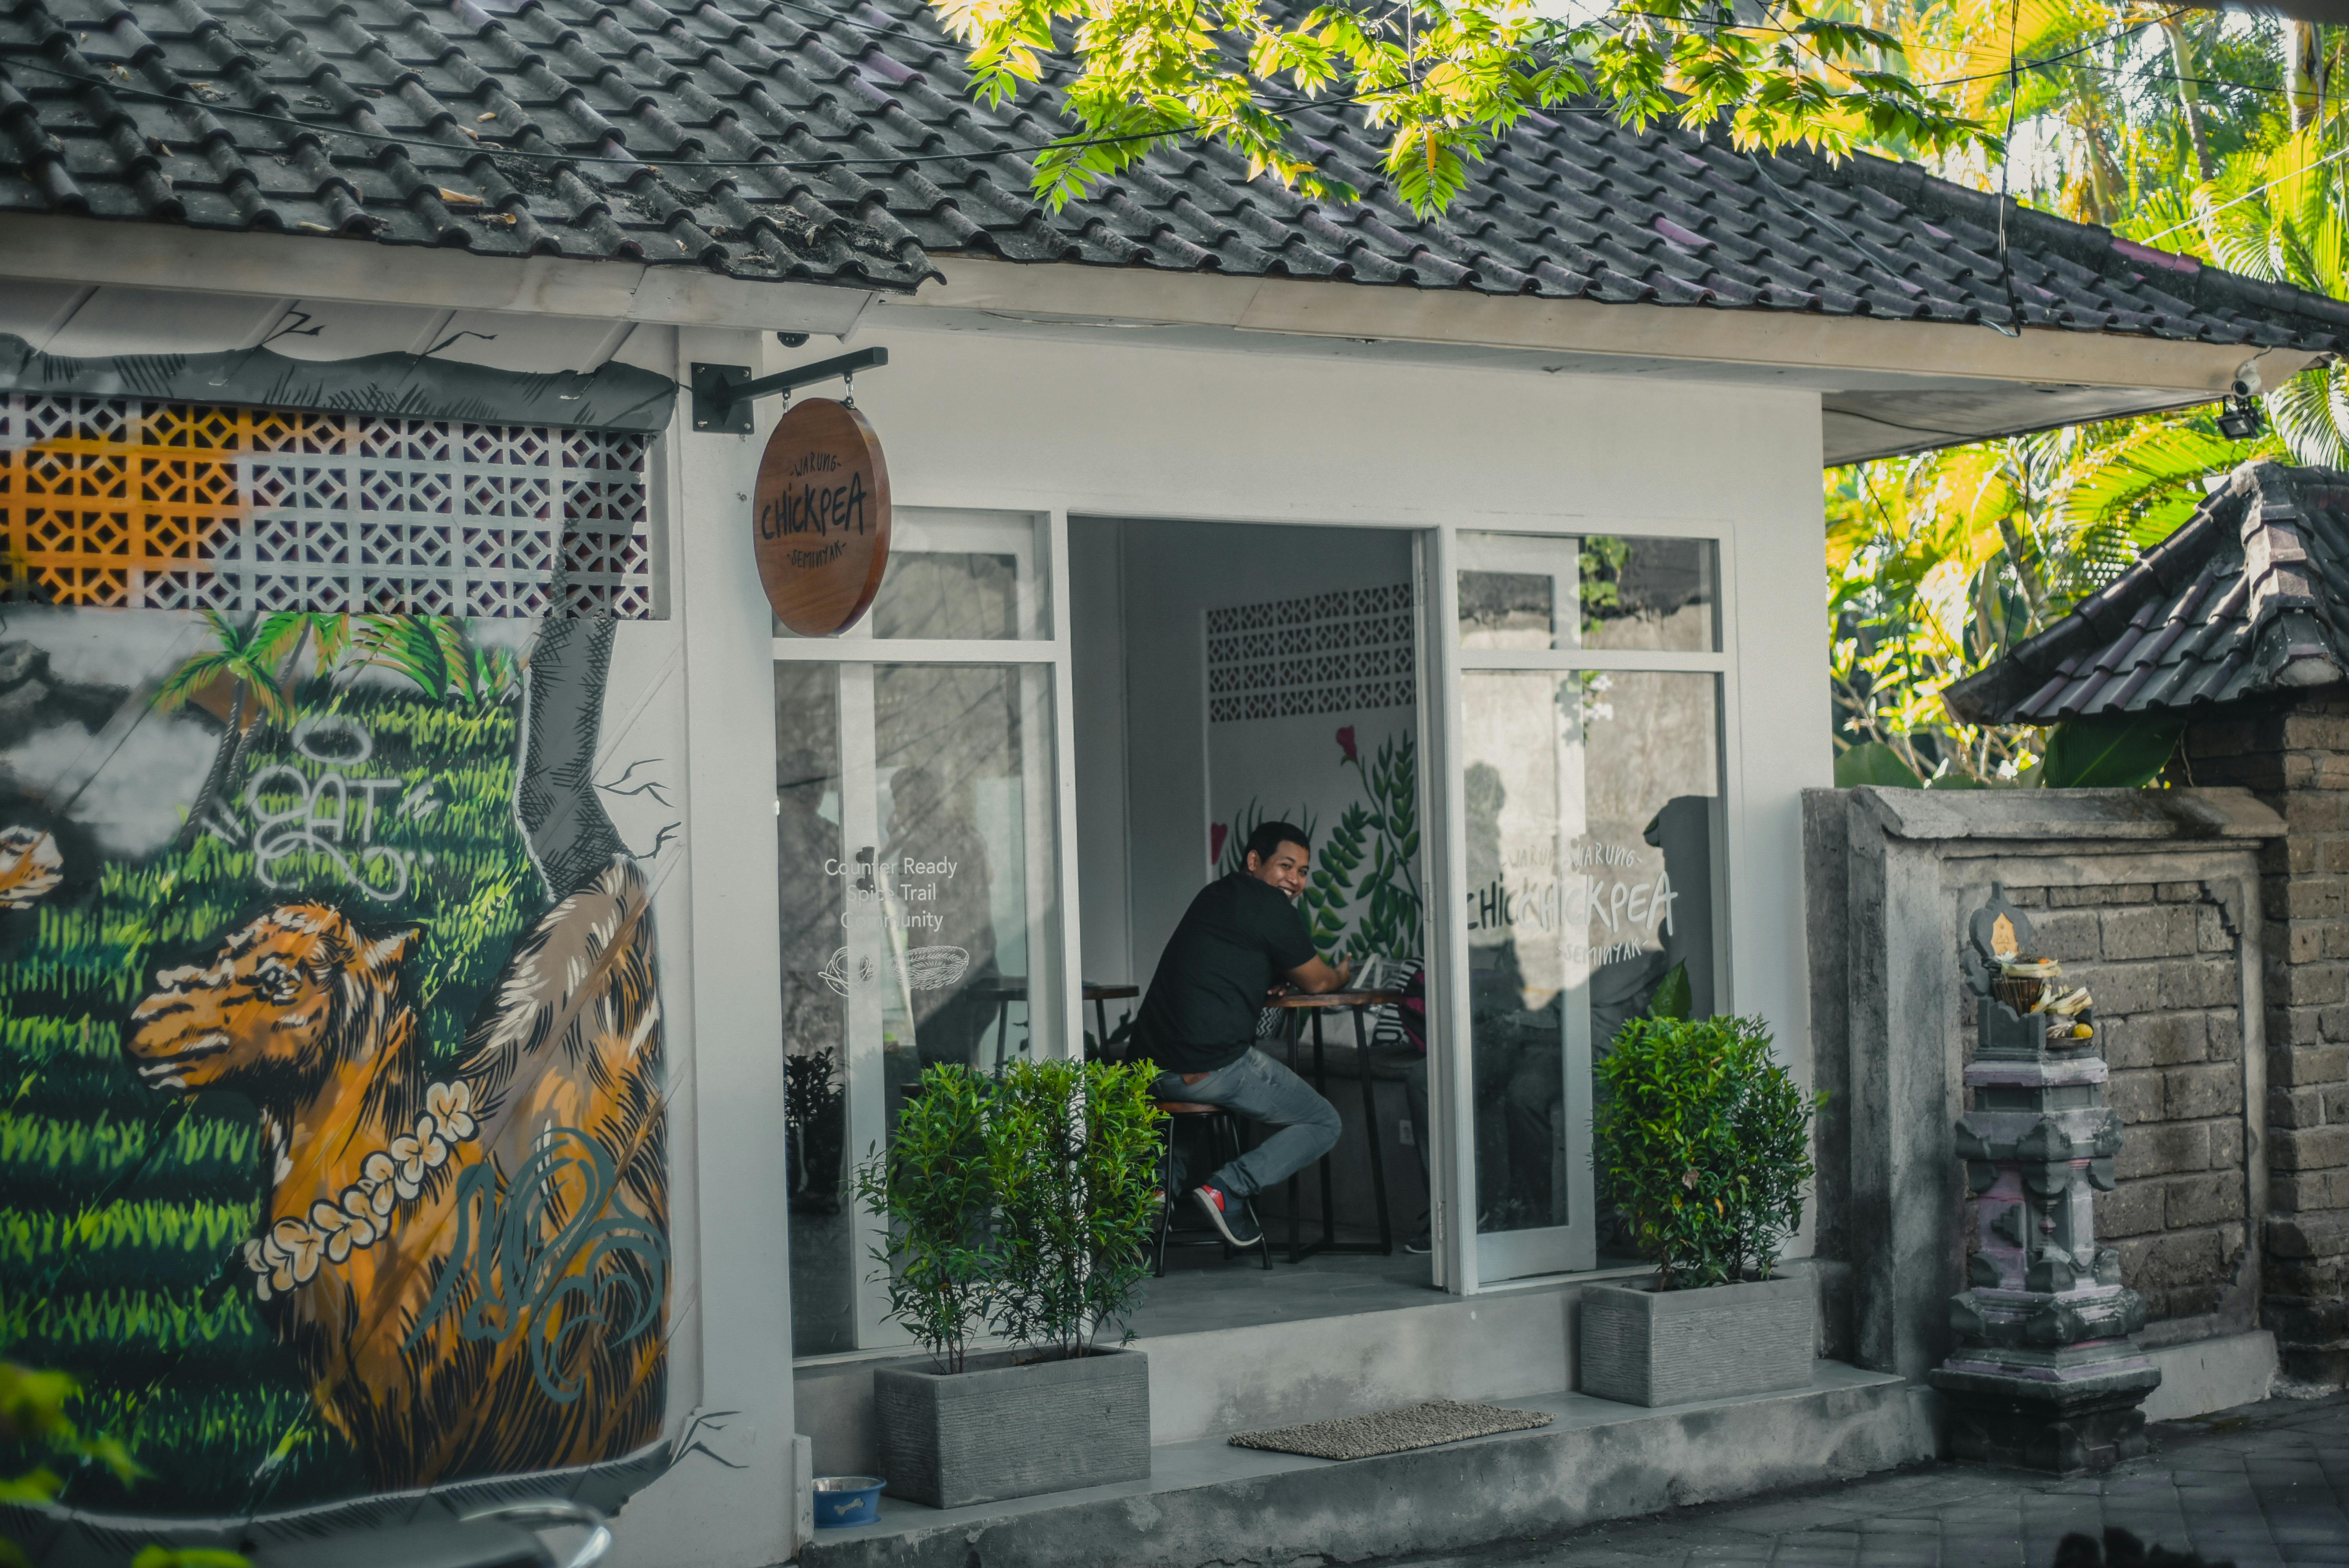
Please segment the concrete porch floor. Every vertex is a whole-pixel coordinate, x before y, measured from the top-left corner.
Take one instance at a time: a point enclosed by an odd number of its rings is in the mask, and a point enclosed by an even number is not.
[[[1433,1284],[1432,1259],[1398,1251],[1393,1254],[1317,1254],[1293,1265],[1287,1262],[1285,1243],[1275,1248],[1273,1267],[1268,1272],[1251,1255],[1226,1261],[1210,1249],[1170,1254],[1166,1276],[1144,1280],[1139,1289],[1139,1305],[1127,1322],[1138,1338],[1151,1338],[1427,1305],[1443,1297]]]
[[[1555,1535],[1589,1522],[1892,1468],[1930,1457],[1933,1440],[1914,1393],[1899,1378],[1820,1361],[1806,1389],[1651,1410],[1566,1392],[1494,1401],[1552,1413],[1549,1428],[1343,1463],[1233,1448],[1220,1435],[1158,1446],[1151,1480],[946,1511],[885,1499],[877,1525],[821,1532],[800,1553],[802,1568],[1177,1568],[1354,1561]]]

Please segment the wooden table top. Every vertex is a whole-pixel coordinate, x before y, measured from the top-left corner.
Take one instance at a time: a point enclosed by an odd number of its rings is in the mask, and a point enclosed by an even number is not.
[[[1325,1008],[1382,1006],[1401,1003],[1404,994],[1399,990],[1348,990],[1316,994],[1292,993],[1267,999],[1267,1006],[1278,1008]]]
[[[1024,1000],[1028,995],[1028,986],[1024,976],[1001,976],[991,982],[978,984],[967,989],[985,1001]],[[1142,993],[1139,987],[1130,985],[1081,982],[1081,995],[1085,1002],[1138,997]]]

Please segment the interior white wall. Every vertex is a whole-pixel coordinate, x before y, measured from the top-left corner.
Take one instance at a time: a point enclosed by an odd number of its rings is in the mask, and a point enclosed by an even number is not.
[[[1412,577],[1412,535],[1395,529],[1327,530],[1145,521],[1123,524],[1125,578],[1123,624],[1126,672],[1129,964],[1136,983],[1146,986],[1173,929],[1207,877],[1208,810],[1204,612],[1211,607],[1393,583]]]
[[[1731,542],[1729,641],[1731,995],[1737,1009],[1766,1016],[1801,1077],[1809,1071],[1801,921],[1799,790],[1830,782],[1818,402],[1815,394],[1498,370],[1437,369],[1167,350],[1115,332],[1091,345],[1034,343],[995,333],[924,332],[895,325],[855,339],[890,346],[892,366],[860,380],[855,398],[885,440],[899,504],[1022,509],[1146,519],[1418,528],[1440,524],[1569,532],[1683,521],[1722,522]],[[764,615],[750,563],[747,491],[773,404],[761,406],[757,437],[689,435],[682,401],[667,450],[679,542],[676,592],[692,820],[685,870],[664,889],[688,917],[660,919],[673,1064],[691,1079],[692,1108],[677,1129],[679,1227],[701,1237],[698,1269],[675,1282],[677,1312],[697,1312],[706,1386],[688,1393],[719,1425],[697,1433],[720,1459],[691,1454],[622,1516],[623,1563],[765,1564],[789,1551],[792,1405],[781,1152],[781,1059],[773,933],[771,702]],[[545,369],[548,354],[585,366],[617,349],[680,376],[692,359],[778,366],[822,356],[746,333],[621,334],[616,323],[574,318],[514,335],[515,368]],[[75,352],[204,352],[244,346],[275,329],[268,313],[160,292],[122,319],[91,317]],[[1135,915],[1129,948],[1154,957],[1198,872],[1204,775],[1195,761],[1176,781],[1188,799],[1134,798],[1134,819],[1179,823],[1179,872],[1160,876],[1155,848],[1131,863],[1164,893]],[[1164,631],[1177,613],[1157,602],[1174,563],[1157,555],[1123,567],[1124,614]],[[71,296],[0,282],[0,323],[47,321],[60,349],[77,312]],[[1199,733],[1195,679],[1183,715],[1153,673],[1128,695],[1126,726]],[[366,323],[368,334],[429,333],[429,315]],[[505,351],[468,339],[464,356],[497,364]],[[1200,574],[1225,570],[1213,552],[1187,545]],[[1081,812],[1080,847],[1096,841]]]

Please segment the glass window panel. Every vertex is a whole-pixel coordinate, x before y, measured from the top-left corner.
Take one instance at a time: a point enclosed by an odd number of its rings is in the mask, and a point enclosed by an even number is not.
[[[1720,785],[1717,676],[1709,674],[1470,670],[1463,675],[1463,747],[1479,1231],[1486,1233],[1567,1226],[1593,1217],[1576,1213],[1577,1155],[1587,1148],[1590,1066],[1675,964],[1686,964],[1696,1010],[1714,1006],[1713,891]],[[1600,1250],[1626,1250],[1598,1213]]]
[[[993,1072],[1016,1057],[1060,1055],[1056,851],[1050,668],[1037,665],[777,662],[779,885],[788,1088],[787,1133],[795,1355],[821,1355],[880,1343],[880,1287],[868,1278],[875,1222],[854,1210],[846,1172],[862,1152],[894,1140],[895,1118],[924,1068],[944,1063]]]
[[[1044,520],[1031,514],[899,508],[893,516],[890,554],[880,589],[865,618],[843,635],[853,639],[1026,640],[1050,638],[1049,533]],[[773,635],[788,639],[794,635],[777,620]]]
[[[1612,536],[1530,536],[1471,531],[1461,534],[1459,634],[1463,648],[1488,650],[1594,649],[1710,652],[1718,648],[1717,546],[1708,539]]]
[[[883,906],[900,985],[884,998],[885,1047],[906,1082],[928,1064],[957,1063],[991,1068],[1030,1049],[1027,987],[1036,954],[1030,911],[1050,904],[1050,888],[1032,885],[1031,861],[1050,853],[1049,820],[1032,820],[1032,812],[1049,810],[1050,776],[1039,765],[1050,740],[1043,670],[1033,666],[908,665],[876,668],[874,691]]]

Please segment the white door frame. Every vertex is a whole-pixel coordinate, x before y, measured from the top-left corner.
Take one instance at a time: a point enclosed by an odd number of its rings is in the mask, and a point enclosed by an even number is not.
[[[1052,766],[1046,774],[1030,748],[1023,758],[1025,864],[1021,867],[1031,933],[1045,930],[1049,947],[1030,950],[1028,1023],[1032,1056],[1071,1058],[1081,1055],[1081,937],[1076,908],[1078,872],[1068,830],[1075,821],[1075,769],[1067,588],[1067,523],[1064,511],[997,511],[901,508],[893,522],[893,547],[906,552],[970,542],[964,530],[978,530],[989,548],[1004,547],[1022,556],[1019,603],[1022,620],[1038,622],[1037,635],[1005,639],[877,638],[868,618],[833,638],[774,637],[772,660],[833,665],[839,668],[843,855],[882,844],[869,777],[860,790],[848,779],[861,758],[868,774],[874,755],[873,681],[877,666],[919,665],[1020,666],[1024,690],[1029,676],[1041,676],[1050,705]],[[851,1158],[882,1142],[886,1122],[879,992],[869,986],[851,986],[845,1057]],[[910,1332],[886,1319],[886,1286],[867,1264],[885,1228],[858,1203],[852,1222],[857,1352],[912,1344]],[[852,885],[845,897],[852,973],[858,958],[869,956],[882,974],[895,972],[882,948],[889,934],[882,899],[859,900]]]
[[[1429,865],[1430,1167],[1436,1284],[1461,1295],[1593,1266],[1595,1259],[1589,1132],[1590,1094],[1587,1013],[1578,1042],[1568,1033],[1568,1153],[1570,1215],[1580,1224],[1480,1237],[1476,1231],[1475,1102],[1468,953],[1465,812],[1461,789],[1463,674],[1475,670],[1710,672],[1716,675],[1722,787],[1713,855],[1716,1009],[1733,1011],[1726,871],[1739,854],[1744,814],[1735,808],[1740,733],[1730,649],[1736,647],[1733,530],[1727,522],[1578,518],[1545,526],[1536,520],[1514,528],[1444,523],[1419,532],[1416,560],[1421,590],[1423,811]],[[1462,649],[1457,636],[1461,532],[1506,532],[1532,540],[1602,536],[1706,539],[1715,544],[1716,644],[1713,652]]]

